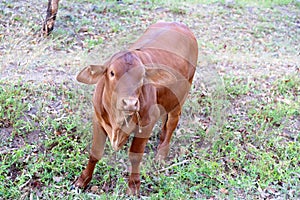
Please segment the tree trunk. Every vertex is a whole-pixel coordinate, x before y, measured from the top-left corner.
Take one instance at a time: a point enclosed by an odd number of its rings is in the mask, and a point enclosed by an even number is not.
[[[59,0],[48,0],[48,5],[46,18],[44,23],[43,24],[43,29],[42,27],[43,35],[45,35],[46,36],[50,34],[54,27],[56,17],[58,9]]]

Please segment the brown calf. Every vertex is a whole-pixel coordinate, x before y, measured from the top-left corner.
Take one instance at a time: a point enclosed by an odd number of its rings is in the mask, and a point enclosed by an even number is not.
[[[129,186],[128,193],[133,194],[138,194],[140,187],[140,165],[146,144],[151,134],[154,125],[161,116],[163,121],[158,150],[156,157],[157,160],[165,159],[168,154],[170,141],[173,133],[178,123],[181,112],[182,106],[188,94],[192,81],[196,67],[198,52],[197,42],[193,34],[185,25],[173,22],[172,23],[160,22],[149,27],[145,32],[128,50],[116,53],[103,65],[92,65],[87,67],[80,72],[77,77],[77,81],[89,84],[96,84],[93,99],[94,111],[95,111],[93,123],[93,140],[88,165],[74,184],[77,187],[85,188],[91,180],[94,168],[98,160],[102,157],[107,136],[115,150],[119,150],[124,145],[131,134],[133,134],[133,140],[129,150],[129,159],[131,163],[131,172],[128,185]]]

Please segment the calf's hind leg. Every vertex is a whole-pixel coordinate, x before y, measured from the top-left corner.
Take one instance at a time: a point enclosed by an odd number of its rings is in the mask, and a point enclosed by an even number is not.
[[[94,116],[93,125],[93,141],[88,163],[86,167],[82,172],[80,176],[76,181],[74,184],[75,187],[84,188],[86,187],[91,180],[96,163],[100,160],[103,154],[107,135],[106,134],[104,130],[99,124],[95,117]]]
[[[180,116],[181,112],[181,108],[178,106],[177,108],[172,111],[167,114],[167,115],[163,117],[163,125],[162,130],[160,136],[160,140],[158,148],[158,151],[155,159],[158,161],[164,160],[167,156],[169,152],[170,147],[170,143],[172,136],[173,132],[176,128],[179,121]]]

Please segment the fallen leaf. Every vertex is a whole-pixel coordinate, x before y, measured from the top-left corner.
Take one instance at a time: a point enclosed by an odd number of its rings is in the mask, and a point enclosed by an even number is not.
[[[78,32],[80,33],[81,32],[88,32],[89,28],[88,30],[88,27],[81,27]]]
[[[222,189],[221,187],[220,192],[224,194],[228,194],[229,193],[227,189],[223,188]]]
[[[62,134],[61,131],[54,131],[54,134],[58,136]]]
[[[53,180],[57,183],[61,182],[62,178],[63,177],[53,177]]]
[[[95,191],[96,193],[99,187],[97,186],[92,186],[91,189],[91,191],[95,193]]]
[[[31,185],[32,188],[40,188],[41,186],[41,182],[38,180],[36,180],[32,182]]]

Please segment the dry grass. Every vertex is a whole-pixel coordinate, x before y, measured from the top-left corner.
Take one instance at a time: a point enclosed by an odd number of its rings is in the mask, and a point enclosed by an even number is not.
[[[68,189],[85,164],[90,141],[91,95],[93,88],[77,84],[74,79],[75,74],[85,65],[100,63],[117,50],[123,49],[140,35],[147,26],[158,20],[173,21],[181,21],[187,24],[197,36],[199,47],[199,59],[197,72],[189,98],[184,107],[181,121],[174,135],[171,152],[165,166],[159,166],[153,162],[157,141],[158,126],[146,149],[147,154],[144,158],[142,176],[142,198],[165,199],[201,198],[222,199],[240,198],[247,199],[259,198],[288,199],[299,198],[299,135],[300,131],[299,110],[299,87],[300,18],[299,5],[290,0],[284,4],[274,1],[258,1],[250,2],[246,0],[226,3],[211,1],[190,1],[182,3],[177,1],[143,1],[103,2],[91,0],[87,1],[62,1],[55,29],[52,35],[46,38],[40,37],[40,30],[47,2],[29,1],[6,1],[0,3],[0,127],[1,137],[0,150],[1,154],[0,181],[4,183],[0,187],[0,195],[5,199],[54,198],[110,198],[114,199],[125,198],[127,168],[128,164],[126,151],[113,152],[108,143],[104,157],[97,167],[94,179],[87,190],[78,194]]]

